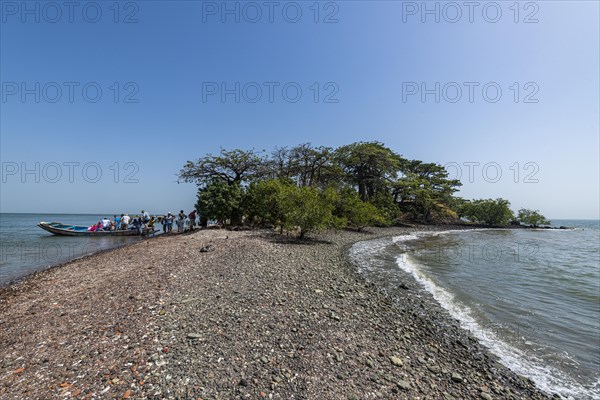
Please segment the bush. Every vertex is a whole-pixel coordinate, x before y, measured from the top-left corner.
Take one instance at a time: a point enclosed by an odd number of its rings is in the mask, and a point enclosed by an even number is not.
[[[551,223],[544,216],[539,213],[539,210],[533,210],[521,208],[518,212],[518,216],[517,218],[520,223],[526,224],[535,227],[542,225],[550,225]]]
[[[354,190],[342,191],[336,208],[338,216],[342,222],[343,226],[348,226],[353,227],[360,231],[364,228],[371,225],[378,225],[380,226],[388,224],[381,211],[374,205],[368,202],[363,202]]]
[[[270,179],[254,182],[250,185],[244,198],[244,207],[246,211],[248,221],[261,225],[266,224],[270,224],[277,225],[282,219],[281,203],[280,199],[283,188],[291,185],[276,179]]]
[[[308,232],[324,230],[334,225],[335,220],[333,216],[334,203],[332,198],[334,194],[330,191],[319,192],[317,189],[310,187],[300,187],[284,185],[282,186],[279,198],[281,207],[282,227],[288,230],[300,228],[300,239]]]
[[[488,225],[505,225],[514,218],[514,214],[510,208],[510,201],[499,198],[497,199],[488,199],[474,200],[470,202],[465,202],[462,206],[461,214],[472,222],[484,223]]]

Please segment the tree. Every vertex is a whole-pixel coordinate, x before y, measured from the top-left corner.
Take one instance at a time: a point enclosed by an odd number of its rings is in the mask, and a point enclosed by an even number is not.
[[[443,166],[433,163],[427,163],[417,160],[404,160],[400,168],[403,176],[392,184],[392,192],[395,200],[399,203],[402,210],[411,214],[414,219],[421,219],[427,223],[435,217],[439,219],[454,219],[450,207],[452,203],[453,195],[461,184],[460,180],[448,179],[448,173]]]
[[[340,176],[339,168],[333,161],[333,157],[331,148],[321,146],[319,147],[313,147],[310,143],[306,143],[290,148],[277,148],[272,152],[270,160],[268,161],[269,173],[270,178],[289,179],[299,186],[313,186],[323,188]]]
[[[393,197],[390,193],[384,192],[377,192],[369,201],[369,203],[373,204],[378,210],[383,218],[383,225],[389,225],[395,223],[399,218],[401,213],[398,204],[394,201]]]
[[[402,159],[400,155],[397,154],[379,142],[359,142],[337,148],[335,152],[337,162],[348,179],[349,183],[357,187],[361,200],[367,201],[377,193],[386,190],[389,182],[396,178]]]
[[[196,208],[203,218],[220,220],[226,223],[228,219],[230,224],[238,224],[241,220],[241,203],[243,194],[243,190],[239,184],[230,184],[220,181],[214,181],[201,188],[198,189]]]
[[[242,222],[243,213],[241,209],[241,195],[243,185],[264,174],[264,160],[254,150],[246,151],[237,149],[231,150],[221,149],[220,155],[216,156],[209,154],[199,159],[195,162],[188,161],[180,171],[178,178],[186,182],[195,182],[198,186],[199,205],[204,205],[213,213],[226,214],[232,225],[238,225]],[[216,205],[226,206],[226,209],[217,211]],[[214,199],[208,197],[214,194],[222,197]],[[229,189],[224,188],[223,185],[229,185]]]
[[[510,207],[510,201],[501,198],[496,199],[486,199],[474,200],[469,202],[465,202],[462,207],[462,214],[471,221],[474,222],[484,223],[488,225],[505,225],[514,218],[514,214]]]
[[[303,238],[307,232],[318,231],[331,227],[334,223],[333,213],[335,192],[328,190],[321,192],[314,188],[310,187],[299,187],[291,186],[283,186],[280,195],[280,200],[282,221],[282,227],[289,230],[300,228],[299,238]]]
[[[544,216],[540,214],[539,210],[534,210],[522,208],[523,209],[518,210],[518,216],[517,218],[519,222],[536,227],[542,225],[549,225],[552,223],[547,220]]]
[[[196,162],[188,161],[180,171],[179,175],[179,179],[185,182],[196,182],[200,187],[217,182],[224,182],[230,185],[246,183],[264,173],[264,159],[257,153],[253,150],[245,151],[237,149],[231,150],[221,149],[219,156],[209,154],[197,160]]]

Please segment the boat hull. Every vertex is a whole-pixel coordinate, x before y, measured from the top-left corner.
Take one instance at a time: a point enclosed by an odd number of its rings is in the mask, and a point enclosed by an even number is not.
[[[37,226],[55,235],[68,236],[105,237],[120,236],[138,236],[136,229],[109,231],[88,231],[86,226],[65,225],[57,222],[40,222]],[[154,230],[145,229],[142,233],[143,236],[151,234],[155,232]]]

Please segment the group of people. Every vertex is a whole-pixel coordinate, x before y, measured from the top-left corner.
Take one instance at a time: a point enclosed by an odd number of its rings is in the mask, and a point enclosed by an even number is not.
[[[193,231],[196,225],[196,211],[194,210],[186,215],[182,209],[176,218],[170,211],[167,215],[159,216],[150,215],[147,211],[142,210],[140,215],[131,217],[127,214],[115,215],[112,220],[107,217],[87,229],[92,232],[99,231],[110,231],[134,229],[141,235],[144,230],[154,231],[154,226],[157,220],[161,222],[163,226],[163,234],[172,233],[173,223],[177,224],[177,232],[182,234],[186,229]]]
[[[187,216],[184,211],[180,209],[180,213],[176,217],[170,212],[166,215],[161,218],[161,222],[163,227],[163,233],[167,234],[172,232],[174,223],[176,224],[178,233],[181,233],[187,230],[192,231],[195,229],[196,223],[196,211],[192,210]]]

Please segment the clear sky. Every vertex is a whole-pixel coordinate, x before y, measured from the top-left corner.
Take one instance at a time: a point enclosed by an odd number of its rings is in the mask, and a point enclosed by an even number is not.
[[[0,112],[2,179],[0,195],[0,212],[137,212],[143,208],[155,213],[191,209],[195,201],[195,185],[175,182],[182,164],[221,147],[264,150],[307,142],[334,147],[356,141],[380,140],[407,158],[446,164],[453,177],[460,176],[464,184],[460,194],[467,198],[507,197],[515,210],[521,207],[536,208],[550,218],[599,218],[599,1],[473,2],[338,1],[254,2],[147,1],[45,2],[0,1],[0,14]]]

